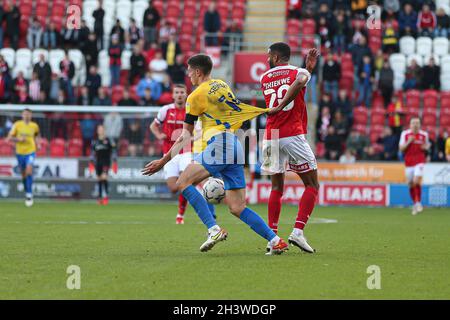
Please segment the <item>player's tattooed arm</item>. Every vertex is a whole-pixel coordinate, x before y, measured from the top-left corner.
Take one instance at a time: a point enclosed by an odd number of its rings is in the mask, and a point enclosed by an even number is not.
[[[148,163],[140,172],[144,175],[150,176],[157,172],[186,146],[191,143],[192,139],[192,134],[194,130],[194,124],[186,123],[185,121],[182,132],[178,139],[175,142],[171,148],[162,158]]]

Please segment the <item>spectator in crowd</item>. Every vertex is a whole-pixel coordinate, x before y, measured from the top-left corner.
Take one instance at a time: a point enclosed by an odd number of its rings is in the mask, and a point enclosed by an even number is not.
[[[334,18],[333,14],[330,10],[330,8],[329,3],[328,3],[325,1],[319,1],[319,6],[318,11],[316,17],[316,23],[319,23],[319,21],[321,18],[325,18],[325,22],[326,21],[328,25]]]
[[[112,141],[117,145],[123,128],[123,120],[119,113],[115,111],[114,110],[115,107],[113,105],[112,109],[113,111],[107,114],[104,119],[103,124],[105,129],[105,133],[106,137],[110,139]]]
[[[384,53],[390,54],[396,52],[398,52],[398,35],[396,29],[393,24],[390,20],[385,23],[383,28],[382,31],[382,48]]]
[[[122,48],[119,42],[119,37],[117,34],[113,34],[111,38],[111,44],[108,50],[110,61],[111,87],[121,84],[120,83],[121,57],[122,52]]]
[[[30,17],[30,22],[27,33],[27,44],[28,48],[32,50],[41,47],[41,42],[43,31],[42,25],[36,17],[32,17],[31,19]]]
[[[181,49],[179,44],[176,40],[176,35],[174,34],[170,34],[167,40],[161,43],[162,56],[166,62],[168,67],[169,67],[175,64],[175,56],[181,53]]]
[[[341,89],[340,91],[339,89],[339,94],[338,99],[332,104],[334,104],[334,108],[333,108],[337,113],[338,111],[342,114],[349,126],[351,126],[353,119],[352,103],[351,102],[345,89]]]
[[[344,153],[340,156],[339,161],[340,164],[354,164],[356,161],[355,154],[354,156],[354,151],[350,149],[346,149]]]
[[[75,74],[75,68],[74,64],[70,59],[66,50],[63,60],[60,63],[59,68],[60,66],[60,89],[64,91],[67,98],[68,103],[73,104],[75,101],[75,97],[73,88],[72,84],[72,80]]]
[[[316,125],[317,130],[317,134],[318,140],[324,142],[325,138],[328,133],[328,128],[331,124],[332,119],[331,114],[329,107],[324,106],[321,110],[320,116],[318,117]]]
[[[0,73],[2,73],[5,77],[9,78],[10,76],[9,70],[9,66],[5,59],[4,60],[4,56],[0,54]]]
[[[144,91],[144,96],[140,98],[139,105],[142,106],[152,106],[157,105],[157,101],[155,101],[152,97],[152,92],[150,88],[148,86]]]
[[[392,101],[388,106],[387,110],[388,114],[388,124],[391,129],[392,132],[397,138],[399,140],[401,132],[403,129],[404,120],[405,112],[401,101],[397,96],[393,96]]]
[[[57,48],[60,44],[58,31],[57,31],[54,23],[48,18],[46,24],[45,29],[44,27],[42,39],[43,47],[47,49],[53,49]]]
[[[450,19],[443,8],[438,8],[436,12],[436,21],[437,21],[435,30],[434,31],[434,36],[437,37],[446,37],[449,35],[450,25]]]
[[[367,0],[351,0],[351,9],[353,13],[355,16],[359,16],[363,18],[365,17],[366,10],[368,5]]]
[[[438,137],[436,145],[436,155],[435,160],[437,161],[444,162],[449,161],[450,163],[450,149],[446,158],[446,144],[447,142],[450,146],[450,139],[448,129],[447,129],[442,132],[442,134]]]
[[[133,48],[133,52],[130,58],[129,84],[131,85],[135,83],[136,78],[140,79],[144,77],[146,69],[146,63],[144,55],[142,54],[142,50],[139,45],[135,45]]]
[[[64,105],[68,104],[68,102],[66,96],[66,92],[62,89],[60,89],[58,93],[58,95],[56,100],[56,104],[59,105]]]
[[[86,20],[82,19],[81,22],[80,29],[78,30],[77,41],[76,48],[81,48],[85,46],[85,44],[88,40],[89,35],[91,31],[90,30],[86,23]]]
[[[128,88],[124,88],[123,92],[122,97],[118,102],[118,106],[136,106],[138,105],[137,101],[130,97],[129,90]]]
[[[41,83],[39,79],[38,75],[36,72],[32,72],[31,81],[30,79],[29,88],[29,95],[32,101],[35,102],[39,100],[40,98],[41,87]]]
[[[92,104],[94,98],[97,97],[99,88],[101,87],[101,78],[97,71],[97,67],[93,65],[89,68],[89,73],[86,78],[85,85],[88,89],[89,94],[90,104]]]
[[[4,27],[4,25],[3,23],[6,16],[4,8],[4,5],[3,0],[0,0],[0,49],[3,48]]]
[[[367,56],[371,57],[372,55],[370,48],[367,46],[367,42],[366,37],[363,36],[359,38],[358,43],[351,48],[352,58],[355,68],[354,67],[355,75],[355,79],[359,79],[361,72],[358,67],[361,67],[363,63],[363,56]]]
[[[372,84],[374,81],[374,66],[370,56],[368,55],[364,55],[362,63],[358,66],[359,74],[359,94],[357,102],[358,106],[359,105],[364,102],[364,106],[371,107],[372,89]]]
[[[94,10],[92,15],[94,19],[94,32],[96,36],[97,42],[97,47],[99,50],[103,50],[104,46],[104,20],[105,12],[102,6],[103,2],[103,0],[99,0],[98,3],[98,9]]]
[[[318,22],[316,26],[316,32],[320,37],[321,42],[321,46],[325,48],[330,48],[331,46],[331,32],[330,27],[325,17],[321,16],[323,17],[320,17]]]
[[[333,31],[333,47],[335,52],[339,54],[339,55],[347,50],[347,35],[351,33],[348,26],[348,22],[343,12],[339,12],[334,20],[334,25],[332,29]]]
[[[53,101],[56,101],[58,97],[60,89],[60,80],[57,73],[52,73],[51,77],[51,81],[49,93],[48,97]]]
[[[334,105],[331,101],[331,98],[329,94],[325,93],[324,92],[321,96],[321,98],[319,104],[319,113],[321,113],[323,108],[326,107],[328,107],[330,111],[330,114],[333,114],[335,110],[334,109]]]
[[[13,0],[6,0],[6,7],[5,11],[6,17],[6,30],[5,35],[10,39],[10,45],[14,50],[18,49],[19,38],[20,26],[20,19],[21,15],[18,7]]]
[[[300,19],[301,17],[302,0],[288,0],[287,11],[288,9],[287,18],[290,19]]]
[[[204,19],[204,30],[208,35],[205,36],[205,42],[206,46],[218,46],[219,44],[218,38],[221,27],[221,18],[219,13],[216,9],[216,5],[214,1],[209,4],[208,10],[205,12]]]
[[[69,23],[66,18],[63,23],[62,27],[60,31],[60,36],[63,47],[66,49],[74,47],[77,48],[79,45],[78,41],[79,39],[79,33],[80,29],[69,27]]]
[[[383,4],[383,8],[384,10],[382,14],[382,20],[384,21],[395,18],[400,9],[400,4],[399,0],[384,0]]]
[[[176,30],[174,26],[172,25],[170,21],[163,19],[161,21],[161,26],[159,30],[159,43],[163,43],[167,41],[168,41],[170,35],[174,35],[176,34]]]
[[[162,93],[162,89],[161,84],[154,80],[152,76],[151,72],[146,72],[145,77],[140,80],[137,86],[137,94],[139,98],[143,98],[145,94],[145,91],[148,87],[151,91],[153,100],[158,101]]]
[[[392,69],[388,60],[385,60],[379,74],[378,86],[380,90],[383,97],[384,105],[386,108],[391,101],[391,100],[394,89],[393,85],[394,79],[394,73]]]
[[[350,49],[352,50],[354,46],[356,46],[360,44],[360,39],[364,37],[365,39],[363,40],[366,40],[368,35],[365,29],[366,25],[359,20],[354,20],[356,21],[352,22],[354,25],[353,32],[352,30],[351,40],[349,48]]]
[[[142,143],[144,139],[144,135],[141,126],[140,121],[136,120],[132,122],[126,127],[124,135],[128,138],[129,144],[128,150],[129,152],[129,156],[135,157],[136,156],[141,155],[142,151]]]
[[[78,97],[77,104],[82,106],[86,106],[91,105],[89,95],[89,91],[87,87],[86,86],[82,86],[80,90],[80,94]]]
[[[136,21],[134,18],[130,18],[130,24],[128,29],[126,33],[126,41],[128,45],[128,47],[132,47],[136,45],[139,40],[143,38],[143,33],[141,29],[137,26]]]
[[[239,24],[237,20],[233,20],[230,25],[229,25],[225,31],[222,42],[222,52],[225,56],[234,49],[238,51],[242,51],[242,41],[243,37],[242,33],[242,29]]]
[[[98,95],[93,100],[93,105],[98,106],[111,106],[112,104],[111,100],[109,96],[105,91],[105,88],[101,87],[98,90]]]
[[[430,10],[430,6],[429,5],[425,3],[422,8],[418,15],[417,22],[418,31],[421,36],[423,36],[432,37],[437,23],[436,15]]]
[[[35,102],[35,104],[44,105],[51,105],[55,103],[55,100],[50,99],[47,95],[45,91],[46,90],[40,90],[39,100]]]
[[[381,160],[381,154],[377,152],[375,146],[371,145],[369,145],[364,151],[361,159],[365,161],[377,161]]]
[[[118,40],[121,47],[123,50],[125,47],[125,31],[121,24],[121,23],[120,19],[116,19],[116,23],[115,24],[112,28],[110,34],[110,38],[112,39],[114,35],[116,35],[118,36]]]
[[[176,57],[174,65],[168,67],[168,72],[172,83],[177,84],[184,84],[185,82],[186,71],[187,71],[184,61],[184,55],[179,53]]]
[[[157,43],[151,43],[148,49],[143,53],[145,57],[146,61],[146,64],[149,65],[150,63],[154,58],[156,53],[159,49],[159,47]]]
[[[358,131],[354,130],[351,130],[349,135],[346,141],[346,145],[347,149],[353,150],[357,158],[361,158],[361,157],[363,153],[367,148],[370,144],[370,142],[367,136],[365,135],[361,135]]]
[[[399,24],[400,36],[410,35],[415,37],[417,34],[417,15],[416,11],[414,11],[413,7],[410,2],[406,2],[404,5],[403,9],[399,14],[398,22]]]
[[[344,117],[340,111],[336,111],[334,115],[334,118],[332,122],[332,126],[334,127],[335,131],[335,132],[341,139],[341,141],[345,141],[348,135],[348,131],[349,125],[346,118]]]
[[[92,66],[97,66],[99,53],[97,39],[95,33],[91,32],[88,37],[88,38],[83,44],[80,48],[84,56],[86,65],[86,70],[90,70],[91,65]]]
[[[393,133],[391,128],[389,127],[385,127],[383,133],[379,139],[378,137],[377,143],[382,144],[383,146],[382,160],[393,161],[393,160],[397,160],[398,148],[398,142],[397,138]]]
[[[433,89],[439,91],[441,86],[440,81],[440,67],[435,64],[435,60],[432,56],[429,60],[428,64],[422,68],[422,87],[424,90],[429,89]]]
[[[13,99],[13,103],[18,104],[32,104],[33,102],[30,98],[28,94],[28,91],[26,87],[20,87],[16,95],[14,95]]]
[[[158,11],[153,5],[153,1],[150,0],[148,8],[145,11],[143,17],[144,36],[146,45],[157,41],[157,25],[160,19],[160,15]]]
[[[93,115],[90,113],[85,113],[84,115],[83,113],[83,118],[80,122],[80,126],[82,134],[83,146],[83,155],[85,156],[90,154],[90,148],[91,142],[94,138],[97,124],[97,120],[93,119]]]
[[[339,63],[334,59],[333,55],[330,50],[328,54],[322,70],[322,76],[324,87],[324,92],[330,94],[331,94],[333,102],[337,100],[338,92],[338,83],[341,76],[341,67]]]
[[[314,109],[318,105],[317,101],[318,97],[317,92],[317,83],[319,63],[317,63],[315,67],[311,73],[311,77],[306,87],[305,98],[305,102],[308,102],[310,99]],[[304,59],[302,68],[303,67],[304,69],[306,66],[306,59]]]
[[[163,59],[162,52],[158,50],[155,55],[154,59],[150,62],[149,66],[149,70],[150,70],[152,74],[152,78],[156,81],[162,84],[166,81],[167,75],[168,64],[167,64],[166,60]]]
[[[22,88],[25,88],[28,92],[28,85],[27,81],[24,76],[23,71],[19,71],[17,74],[16,78],[14,80],[14,87],[13,85],[14,95],[17,96],[18,96]]]
[[[52,73],[51,68],[49,64],[46,60],[44,54],[40,54],[39,57],[39,61],[35,64],[33,68],[33,72],[36,72],[40,81],[41,86],[42,90],[44,90],[47,96],[48,96],[50,90],[51,82],[51,77]]]
[[[403,88],[404,90],[415,89],[420,87],[422,74],[420,66],[418,65],[416,60],[414,58],[411,62],[410,66],[407,67],[405,75],[405,80],[403,84]]]
[[[342,148],[342,141],[340,136],[336,133],[335,129],[331,124],[327,129],[327,134],[324,140],[325,150],[326,150],[325,157],[328,160],[338,160],[341,154]]]
[[[2,73],[0,73],[0,103],[8,103],[11,97],[10,95],[9,84],[8,78]]]

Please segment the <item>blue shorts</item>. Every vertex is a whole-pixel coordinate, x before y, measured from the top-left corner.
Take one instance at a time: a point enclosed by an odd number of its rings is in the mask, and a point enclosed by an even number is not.
[[[35,158],[35,154],[34,152],[26,155],[22,155],[16,154],[19,166],[22,169],[20,170],[25,170],[28,165],[32,165],[33,166]]]
[[[213,176],[221,176],[224,182],[225,190],[242,189],[246,187],[244,171],[244,163],[245,159],[243,150],[241,144],[235,135],[230,133],[224,133],[213,136],[208,142],[208,144],[204,151],[194,156],[194,161],[200,164]]]

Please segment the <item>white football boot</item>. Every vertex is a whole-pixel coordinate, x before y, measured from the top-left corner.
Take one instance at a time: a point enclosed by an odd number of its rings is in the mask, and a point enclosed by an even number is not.
[[[28,195],[26,196],[25,205],[26,207],[30,207],[32,206],[34,202],[33,201],[33,197]]]
[[[302,250],[303,251],[309,253],[314,253],[315,251],[307,242],[307,241],[303,234],[295,234],[293,231],[288,238],[289,245],[290,244],[296,246]]]
[[[423,207],[421,203],[419,202],[415,205],[417,206],[416,211],[417,209],[417,213],[421,213],[423,211]]]
[[[218,227],[217,230],[216,230],[209,232],[207,240],[201,245],[200,250],[202,252],[206,252],[212,249],[216,243],[227,239],[228,234],[226,230],[222,228]]]

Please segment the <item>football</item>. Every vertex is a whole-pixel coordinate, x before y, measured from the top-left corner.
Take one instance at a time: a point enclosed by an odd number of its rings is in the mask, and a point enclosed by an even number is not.
[[[210,178],[203,186],[203,194],[206,200],[210,203],[215,204],[219,203],[225,198],[225,194],[224,183],[221,179],[215,178]]]

